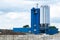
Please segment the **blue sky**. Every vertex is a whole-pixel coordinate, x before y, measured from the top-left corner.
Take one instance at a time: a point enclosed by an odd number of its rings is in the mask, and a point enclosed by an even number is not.
[[[47,0],[49,1],[45,0],[21,0],[23,1],[19,0],[0,0],[0,28],[3,29],[1,28],[6,29],[12,29],[14,27],[22,27],[24,25],[29,24],[30,26],[30,20],[31,22],[30,17],[31,13],[30,15],[30,10],[32,7],[36,7],[36,3],[40,4],[39,5],[39,9],[41,5],[49,5],[50,7],[50,21],[51,25],[59,26],[57,27],[58,29],[60,25],[60,18],[59,20],[60,16],[60,0]],[[57,25],[58,23],[59,25]]]

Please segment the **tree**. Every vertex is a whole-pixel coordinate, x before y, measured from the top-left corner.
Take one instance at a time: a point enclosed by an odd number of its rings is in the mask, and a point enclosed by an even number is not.
[[[24,25],[23,28],[29,28],[29,25]]]

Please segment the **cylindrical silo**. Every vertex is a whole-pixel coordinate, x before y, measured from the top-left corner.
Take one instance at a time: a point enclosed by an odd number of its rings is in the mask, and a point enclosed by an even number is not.
[[[42,5],[40,9],[40,25],[43,29],[43,27],[47,27],[50,23],[50,7],[47,5]]]

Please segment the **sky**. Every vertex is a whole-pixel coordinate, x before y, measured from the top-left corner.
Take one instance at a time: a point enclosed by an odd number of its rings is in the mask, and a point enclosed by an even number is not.
[[[57,27],[57,29],[58,27],[60,31],[60,0],[0,0],[0,28],[3,29],[12,29],[16,27],[17,28],[19,28],[25,25],[29,25],[30,27],[31,23],[30,25],[31,19],[30,21],[31,16],[30,18],[31,14],[31,11],[30,11],[32,7],[36,7],[36,3],[40,4],[39,5],[39,9],[41,5],[49,5],[50,7],[50,25],[53,25]]]

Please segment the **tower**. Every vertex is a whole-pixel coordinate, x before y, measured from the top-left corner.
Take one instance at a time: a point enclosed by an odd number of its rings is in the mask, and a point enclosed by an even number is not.
[[[40,8],[32,8],[31,11],[31,29],[32,33],[37,34],[41,33],[40,32]]]
[[[45,31],[48,27],[50,23],[50,9],[48,5],[42,5],[40,9],[41,9],[40,14],[40,29],[42,33],[45,33]]]

